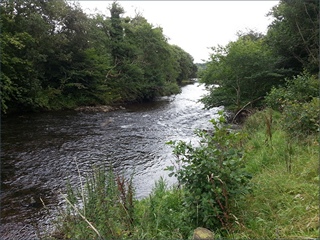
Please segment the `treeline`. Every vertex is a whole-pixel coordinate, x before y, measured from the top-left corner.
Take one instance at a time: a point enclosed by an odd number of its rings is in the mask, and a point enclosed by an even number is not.
[[[155,27],[139,14],[132,18],[122,16],[126,12],[116,1],[109,6],[110,16],[102,14],[95,14],[89,15],[83,12],[79,5],[69,3],[65,0],[57,0],[53,1],[45,0],[19,0],[15,1],[5,0],[0,3],[1,9],[1,113],[7,113],[21,111],[54,110],[66,108],[73,108],[80,105],[88,105],[109,104],[149,100],[161,95],[165,95],[179,92],[178,84],[185,79],[195,77],[197,69],[193,62],[192,56],[176,45],[169,44],[160,27]]]
[[[281,0],[278,5],[272,8],[268,15],[274,19],[265,35],[251,30],[247,32],[239,32],[237,40],[224,46],[212,47],[211,59],[206,65],[205,69],[199,73],[203,82],[214,87],[211,88],[210,94],[203,99],[205,106],[210,107],[223,105],[228,109],[236,112],[245,107],[263,107],[266,103],[264,100],[266,95],[275,87],[282,87],[294,82],[295,78],[300,75],[317,77],[319,70],[319,2],[315,0],[306,1],[298,0],[286,1],[288,0]],[[313,90],[313,95],[309,97],[308,101],[313,97],[319,97],[319,93]],[[309,94],[307,89],[304,94]],[[305,82],[307,88],[309,84]]]

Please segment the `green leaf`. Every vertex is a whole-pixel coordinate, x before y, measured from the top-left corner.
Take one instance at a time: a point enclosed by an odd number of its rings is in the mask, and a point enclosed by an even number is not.
[[[163,170],[168,171],[174,171],[174,166],[168,166]]]

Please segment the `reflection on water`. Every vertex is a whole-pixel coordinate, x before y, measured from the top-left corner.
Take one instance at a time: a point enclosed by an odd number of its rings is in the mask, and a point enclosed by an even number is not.
[[[154,181],[163,176],[172,184],[175,179],[168,178],[166,173],[163,169],[170,164],[173,159],[170,147],[164,144],[170,140],[178,140],[195,141],[193,131],[197,128],[208,128],[210,119],[215,117],[219,109],[204,110],[202,104],[197,101],[205,92],[205,88],[196,84],[184,86],[181,94],[162,98],[154,102],[130,105],[126,109],[107,113],[85,113],[70,111],[50,113],[31,114],[13,118],[6,118],[2,122],[1,171],[1,235],[5,239],[32,239],[37,238],[37,229],[44,229],[52,217],[48,214],[47,209],[52,210],[62,203],[59,192],[63,192],[65,186],[68,181],[75,185],[79,184],[78,167],[83,177],[89,174],[94,166],[112,166],[119,172],[127,176],[133,175],[138,199],[147,196],[153,187]],[[42,207],[44,202],[46,208]]]

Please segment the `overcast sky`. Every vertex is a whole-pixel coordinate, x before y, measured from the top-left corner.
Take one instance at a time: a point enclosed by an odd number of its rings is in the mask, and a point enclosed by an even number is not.
[[[193,56],[196,63],[200,63],[209,58],[210,48],[219,44],[224,46],[229,42],[237,39],[236,33],[239,31],[246,31],[246,29],[250,29],[265,33],[269,24],[271,23],[272,18],[266,16],[273,6],[278,4],[279,0],[271,1],[118,1],[125,11],[124,16],[134,17],[136,11],[142,14],[147,20],[147,21],[155,26],[159,26],[163,28],[164,35],[169,39],[169,43],[177,45]],[[99,12],[109,16],[110,14],[108,8],[113,1],[89,1],[79,0],[81,7],[88,13],[92,13],[96,7]]]

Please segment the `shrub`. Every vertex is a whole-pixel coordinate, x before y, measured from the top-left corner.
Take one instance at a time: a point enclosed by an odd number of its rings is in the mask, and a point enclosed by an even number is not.
[[[296,135],[302,135],[302,136],[311,134],[319,131],[319,127],[320,105],[320,98],[311,98],[313,99],[309,102],[304,103],[292,102],[286,105],[283,112],[284,124],[290,133]]]
[[[240,149],[242,136],[240,132],[231,132],[225,124],[226,121],[221,112],[218,120],[211,120],[214,130],[213,134],[203,131],[196,131],[197,136],[200,137],[199,146],[193,146],[189,143],[181,141],[176,142],[172,141],[167,144],[173,145],[173,151],[176,157],[176,161],[173,166],[167,168],[178,180],[185,192],[184,203],[184,207],[186,222],[189,222],[194,228],[200,226],[216,231],[221,230],[231,230],[234,217],[232,213],[232,203],[235,197],[238,197],[248,191],[248,184],[249,176],[244,170],[244,164],[242,156],[242,152]]]
[[[282,112],[283,116],[283,122],[286,129],[289,133],[295,136],[298,135],[303,136],[320,131],[319,130],[320,103],[319,96],[319,82],[314,75],[312,76],[305,72],[301,75],[299,75],[291,80],[287,80],[285,87],[273,88],[267,96],[265,100],[267,105]]]

